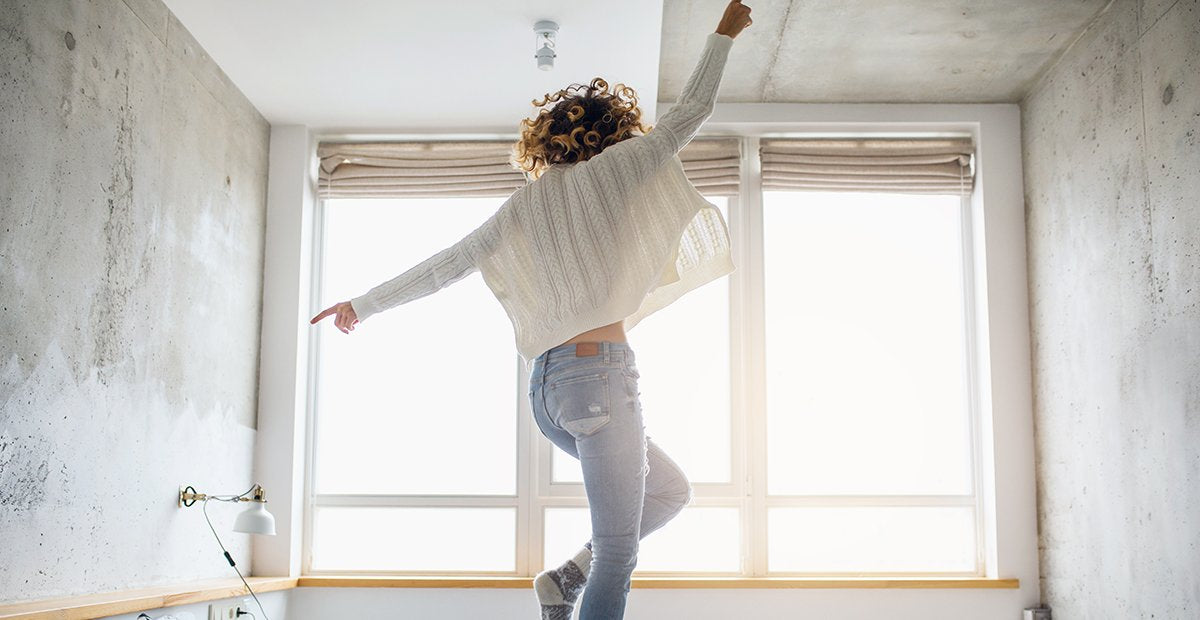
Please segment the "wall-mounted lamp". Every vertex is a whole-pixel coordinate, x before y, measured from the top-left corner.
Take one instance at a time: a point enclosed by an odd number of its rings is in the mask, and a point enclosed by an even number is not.
[[[234,502],[253,502],[252,506],[237,516],[233,527],[234,531],[253,534],[272,535],[276,533],[274,516],[266,510],[265,491],[261,485],[255,484],[251,489],[241,495],[231,496],[218,496],[199,493],[190,485],[179,488],[178,503],[180,507],[189,507],[198,502],[205,502],[212,500]]]
[[[276,535],[274,516],[266,510],[265,492],[262,486],[256,483],[252,488],[239,495],[225,495],[221,496],[199,493],[190,485],[179,487],[177,499],[179,507],[190,507],[196,503],[201,502],[203,514],[207,523],[230,566],[234,569],[246,588],[258,605],[264,620],[269,620],[265,611],[256,594],[238,568],[234,560],[221,541],[207,514],[207,505],[210,500],[233,502],[253,502],[252,506],[238,515],[235,521],[233,529],[238,532],[254,534]]]
[[[548,20],[539,20],[534,25],[534,31],[536,36],[535,47],[535,56],[538,68],[547,72],[553,68],[556,55],[556,34],[559,28],[556,22]]]

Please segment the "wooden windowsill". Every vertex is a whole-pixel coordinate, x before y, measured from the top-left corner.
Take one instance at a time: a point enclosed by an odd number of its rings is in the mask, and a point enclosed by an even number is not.
[[[84,620],[236,597],[249,594],[237,579],[213,579],[172,586],[165,586],[0,605],[0,620]],[[1019,579],[953,578],[795,578],[773,577],[750,578],[732,577],[634,577],[631,588],[670,589],[819,589],[862,588],[899,589],[1010,589],[1019,587]],[[305,576],[297,578],[275,577],[252,577],[247,579],[257,593],[291,589],[297,587],[446,588],[530,588],[533,580],[527,577],[462,577],[458,576],[386,577],[352,576]]]
[[[631,588],[664,589],[729,589],[798,588],[802,589],[855,588],[910,589],[969,588],[993,589],[998,588],[1014,589],[1019,587],[1019,579],[955,578],[864,578],[718,577],[634,577],[631,582]],[[384,577],[360,576],[304,576],[299,578],[298,587],[438,588],[532,588],[532,579],[527,577],[488,577],[422,576]]]

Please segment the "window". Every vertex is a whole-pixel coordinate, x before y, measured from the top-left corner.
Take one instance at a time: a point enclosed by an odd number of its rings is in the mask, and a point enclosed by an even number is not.
[[[738,272],[709,283],[649,317],[629,333],[638,358],[647,432],[690,475],[696,498],[671,524],[643,540],[636,575],[982,575],[981,522],[970,364],[970,216],[960,196],[768,191],[749,196],[745,187],[740,197],[709,197],[729,222]],[[316,573],[531,575],[572,555],[588,537],[589,521],[578,463],[546,441],[529,418],[525,371],[513,346],[511,324],[477,272],[448,288],[371,319],[370,337],[322,329],[316,364],[305,571]],[[501,198],[461,199],[332,199],[322,202],[320,289],[321,301],[348,299],[457,241],[500,207]]]
[[[312,570],[442,571],[446,570],[515,571],[517,503],[494,500],[517,494],[517,367],[508,318],[477,272],[452,286],[370,319],[370,335],[333,333],[321,336],[313,444]],[[325,205],[322,288],[328,298],[349,299],[459,240],[495,211],[501,199],[328,200]],[[485,501],[453,501],[455,497],[482,497]],[[453,557],[452,548],[462,549],[463,557]],[[444,544],[451,534],[459,544]]]
[[[973,489],[966,308],[964,290],[963,201],[957,196],[864,193],[766,192],[763,198],[763,242],[765,323],[767,564],[770,572],[922,572],[974,574],[977,570],[976,505]]]

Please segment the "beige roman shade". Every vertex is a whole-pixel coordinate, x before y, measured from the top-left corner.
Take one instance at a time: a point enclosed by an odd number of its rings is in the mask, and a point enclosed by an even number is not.
[[[317,147],[320,161],[319,194],[325,198],[355,198],[506,197],[527,183],[525,174],[510,164],[514,140],[500,141],[444,141],[345,143],[322,143]],[[693,139],[679,154],[686,175],[702,194],[715,196],[736,194],[739,181],[740,141],[735,138]]]
[[[325,198],[410,198],[490,196],[506,197],[526,184],[526,175],[509,164],[514,140],[502,141],[441,141],[350,143],[322,143],[318,147],[320,162],[319,194]]]
[[[701,194],[712,196],[736,196],[739,189],[741,155],[740,150],[741,140],[737,138],[695,138],[683,147],[679,154],[686,176]]]
[[[973,186],[973,146],[970,138],[915,139],[760,139],[763,191],[807,190],[812,191],[854,191],[932,194],[948,194],[971,193]]]

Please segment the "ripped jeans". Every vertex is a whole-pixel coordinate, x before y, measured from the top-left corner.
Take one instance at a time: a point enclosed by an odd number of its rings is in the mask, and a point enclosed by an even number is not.
[[[530,377],[529,395],[534,418],[542,433],[557,446],[580,461],[591,520],[592,563],[579,608],[579,620],[617,620],[623,617],[632,573],[636,565],[640,539],[675,517],[692,498],[692,489],[683,471],[645,434],[638,388],[639,377],[632,349],[624,342],[603,341],[596,343],[571,343],[551,348],[535,359]]]

